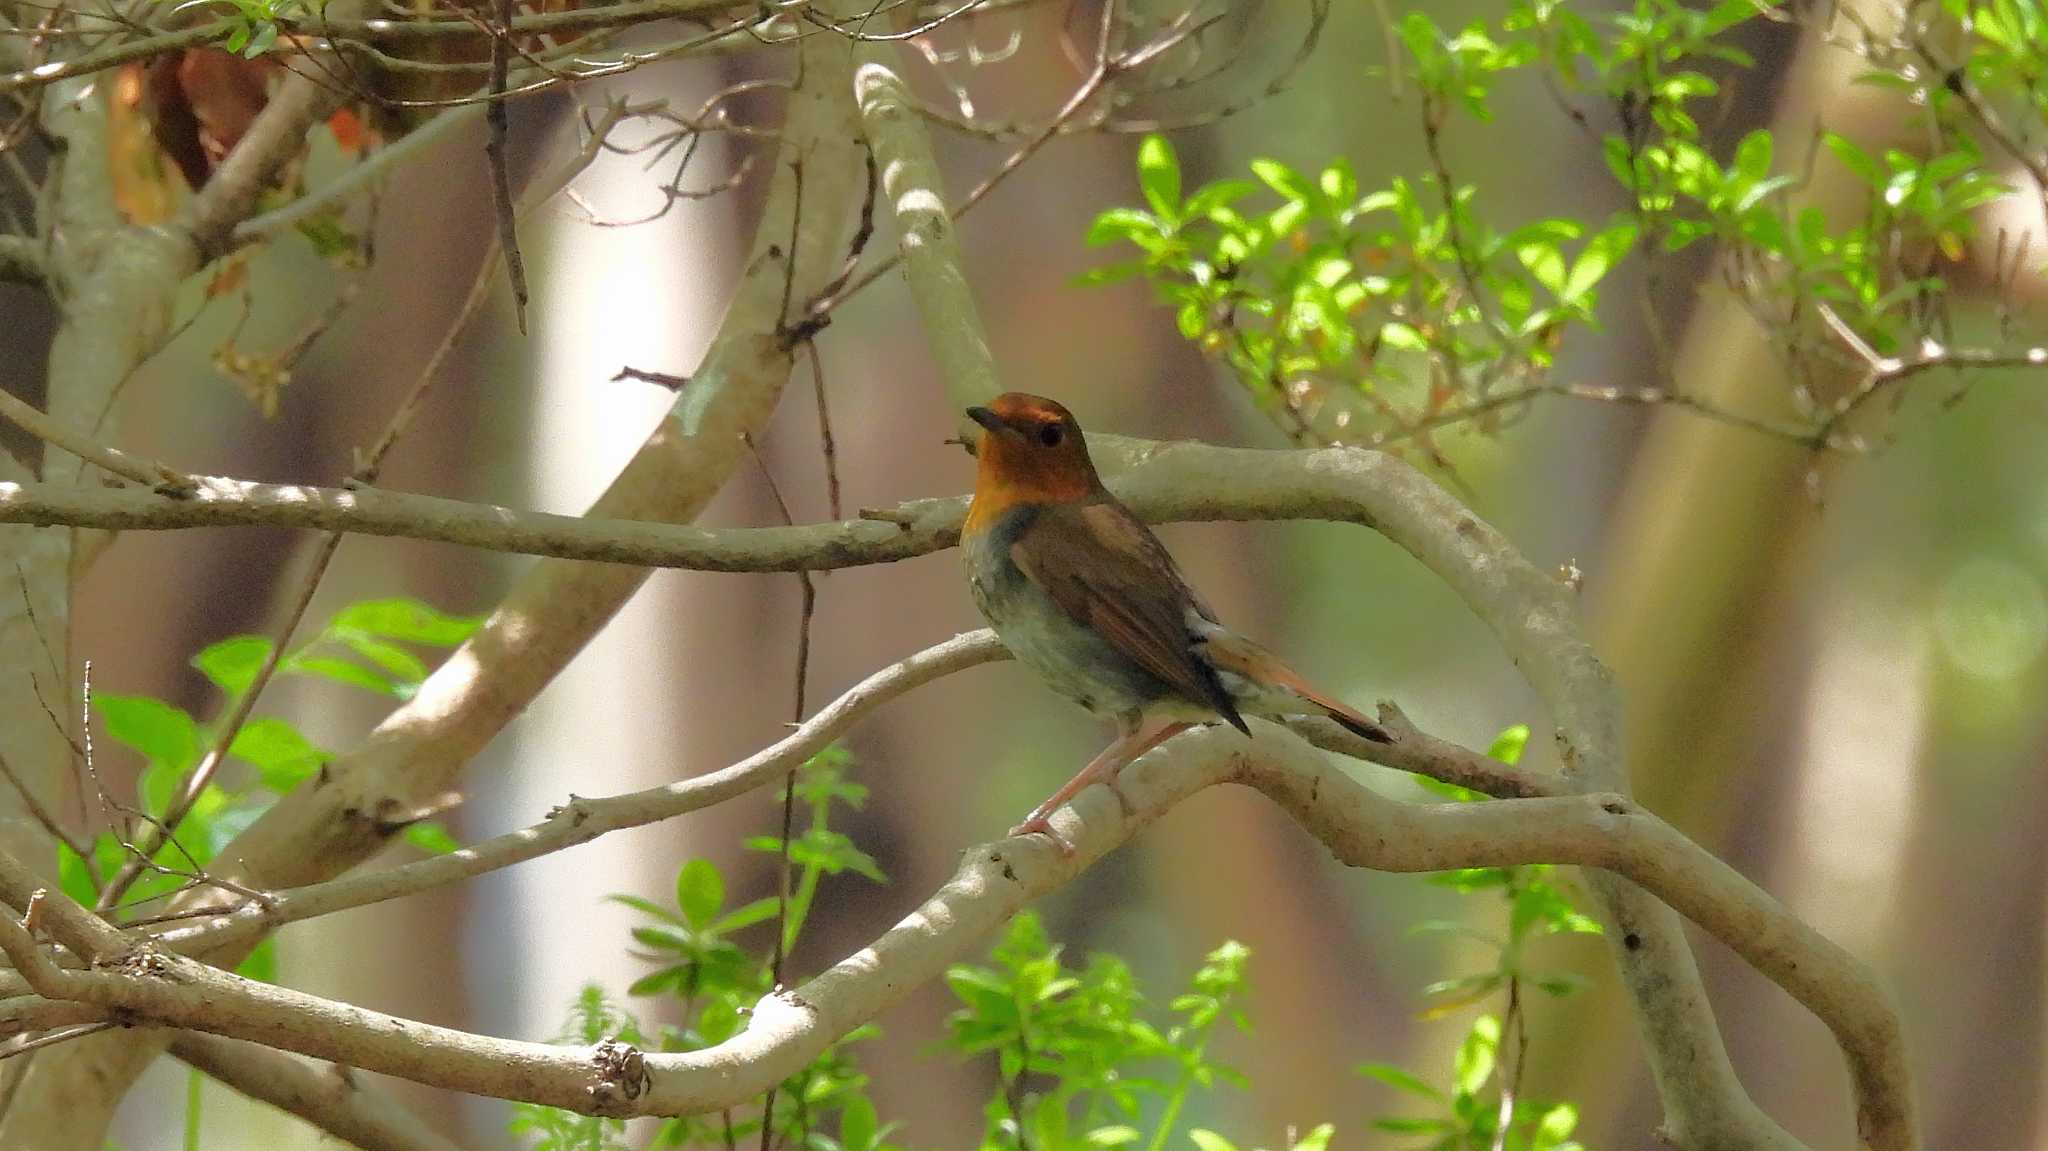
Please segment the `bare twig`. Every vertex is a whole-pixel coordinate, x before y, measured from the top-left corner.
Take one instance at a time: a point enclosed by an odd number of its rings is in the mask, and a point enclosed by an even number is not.
[[[499,246],[512,292],[516,319],[520,332],[525,334],[528,292],[523,261],[517,241],[517,212],[512,192],[506,151],[509,132],[509,117],[505,97],[508,73],[511,26],[515,9],[514,0],[496,0],[497,23],[492,32],[488,91],[491,98],[487,106],[488,137],[486,151],[491,178],[492,198],[497,221]]]
[[[91,860],[91,847],[66,830],[42,804],[34,792],[16,772],[4,755],[0,755],[0,772],[14,789],[32,818],[57,842],[62,844],[82,860]]]
[[[97,442],[19,399],[4,389],[0,389],[0,416],[48,444],[115,475],[130,480],[167,495],[178,496],[189,492],[193,486],[190,478],[159,462],[143,458]]]

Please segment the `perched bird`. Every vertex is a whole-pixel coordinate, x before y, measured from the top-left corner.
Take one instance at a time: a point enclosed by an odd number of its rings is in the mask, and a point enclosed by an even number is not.
[[[1036,809],[1011,834],[1052,834],[1048,816],[1082,789],[1097,781],[1111,786],[1123,766],[1177,732],[1219,718],[1249,735],[1244,716],[1324,715],[1373,742],[1394,742],[1381,726],[1311,686],[1268,651],[1226,629],[1190,588],[1158,538],[1104,487],[1091,460],[1079,425],[1061,404],[1032,394],[1008,393],[965,413],[983,429],[976,445],[978,475],[962,538],[973,597],[1011,653],[1061,694],[1119,725],[1115,741]]]

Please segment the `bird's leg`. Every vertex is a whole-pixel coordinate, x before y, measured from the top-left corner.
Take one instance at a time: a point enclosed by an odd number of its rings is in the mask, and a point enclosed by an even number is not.
[[[1013,836],[1041,833],[1051,837],[1064,855],[1071,855],[1074,848],[1054,831],[1049,822],[1050,815],[1087,787],[1096,783],[1106,784],[1117,796],[1120,804],[1128,812],[1129,806],[1116,788],[1116,777],[1122,768],[1169,738],[1196,725],[1188,722],[1168,722],[1148,735],[1141,721],[1120,723],[1119,735],[1078,773],[1031,812],[1024,821],[1010,831]]]

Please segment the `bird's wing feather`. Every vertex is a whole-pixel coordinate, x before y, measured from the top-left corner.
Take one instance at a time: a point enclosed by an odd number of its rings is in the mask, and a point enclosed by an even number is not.
[[[1122,654],[1189,699],[1210,705],[1237,728],[1246,728],[1234,702],[1215,671],[1201,655],[1189,630],[1188,612],[1192,609],[1208,620],[1214,617],[1189,589],[1168,552],[1148,528],[1125,507],[1107,496],[1098,501],[1046,506],[1012,546],[1011,557],[1021,571],[1071,618],[1093,629]]]

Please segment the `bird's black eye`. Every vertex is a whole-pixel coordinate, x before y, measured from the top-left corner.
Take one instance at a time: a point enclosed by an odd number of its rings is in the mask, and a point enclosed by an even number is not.
[[[1060,423],[1048,423],[1039,430],[1039,440],[1046,447],[1056,447],[1060,445],[1064,437],[1064,429]]]

